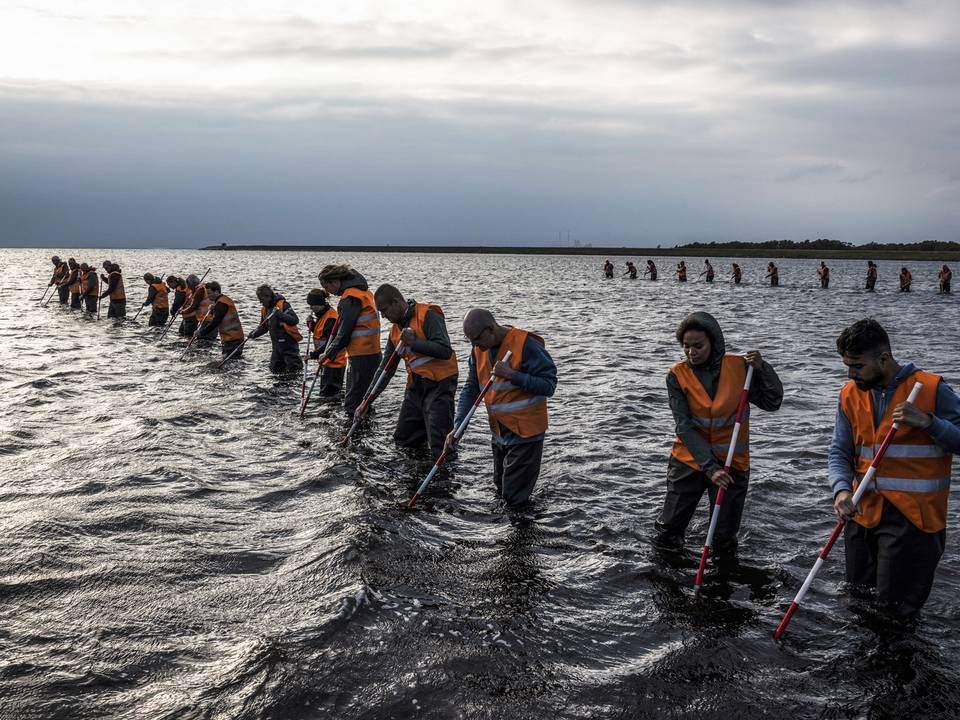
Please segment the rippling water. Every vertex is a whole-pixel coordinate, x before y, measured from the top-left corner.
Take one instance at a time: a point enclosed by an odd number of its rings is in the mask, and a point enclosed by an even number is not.
[[[325,262],[348,259],[375,285],[390,281],[410,297],[442,304],[464,369],[468,350],[458,323],[470,306],[488,305],[500,319],[542,333],[558,365],[560,379],[534,507],[527,516],[511,516],[493,500],[487,426],[479,417],[449,478],[433,486],[423,508],[407,513],[402,506],[430,465],[394,449],[389,439],[403,384],[397,380],[381,399],[376,421],[351,450],[336,447],[344,427],[337,407],[314,403],[304,422],[298,418],[299,382],[277,381],[267,372],[268,340],[258,340],[225,372],[210,369],[218,351],[176,362],[183,342],[171,334],[160,344],[144,323],[95,322],[77,312],[36,303],[50,274],[49,250],[0,250],[2,263],[0,489],[0,713],[2,717],[237,718],[424,718],[751,717],[846,718],[957,717],[960,713],[960,648],[954,631],[960,608],[960,568],[952,532],[922,624],[914,634],[883,626],[842,593],[842,547],[837,547],[781,645],[770,636],[834,522],[824,465],[843,369],[832,347],[840,328],[867,314],[890,329],[897,358],[943,374],[959,388],[957,298],[936,296],[936,263],[912,263],[915,293],[896,293],[897,262],[881,262],[878,293],[862,292],[863,261],[834,261],[832,289],[818,289],[814,262],[781,260],[781,288],[763,287],[764,260],[743,260],[745,285],[600,280],[602,258],[362,254],[347,259],[301,254],[74,250],[78,261],[117,260],[125,270],[131,317],[144,292],[141,273],[201,273],[206,267],[236,301],[248,332],[260,316],[253,289],[268,281],[305,314],[304,297]],[[706,499],[680,556],[660,556],[649,542],[661,501],[672,427],[664,383],[666,371],[681,356],[672,331],[684,314],[700,308],[718,316],[733,352],[759,347],[786,385],[783,409],[752,419],[752,475],[737,565],[710,570],[702,596],[693,598],[692,581],[707,519]],[[729,261],[715,260],[719,278],[729,276]],[[676,261],[659,258],[663,278]],[[954,500],[948,526],[959,526]]]

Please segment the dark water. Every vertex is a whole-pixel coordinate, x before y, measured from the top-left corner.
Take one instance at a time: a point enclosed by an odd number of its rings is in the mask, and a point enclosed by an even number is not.
[[[957,299],[935,295],[935,263],[913,263],[915,293],[895,293],[897,263],[880,263],[879,293],[860,292],[864,262],[834,262],[834,289],[818,289],[814,262],[782,261],[780,289],[760,285],[765,262],[744,260],[746,286],[600,281],[601,258],[358,254],[352,261],[374,285],[388,280],[410,296],[443,304],[461,361],[468,352],[458,322],[472,305],[489,305],[501,319],[542,333],[560,369],[536,505],[527,516],[510,516],[493,500],[486,426],[481,413],[452,472],[414,513],[401,508],[429,464],[394,451],[389,438],[402,387],[397,380],[383,397],[374,427],[348,452],[336,448],[343,426],[336,408],[314,404],[305,421],[298,420],[299,383],[282,383],[268,375],[266,340],[253,344],[243,361],[220,373],[209,369],[209,353],[178,364],[180,341],[171,335],[160,345],[144,324],[100,322],[36,301],[49,274],[46,251],[2,250],[0,466],[3,482],[0,498],[0,716],[7,718],[405,718],[769,717],[840,718],[957,717],[960,713],[960,648],[954,632],[960,612],[960,571],[952,529],[924,619],[914,634],[882,625],[842,592],[842,545],[834,552],[781,645],[770,636],[833,524],[824,462],[843,370],[832,348],[839,329],[864,315],[874,315],[890,329],[898,358],[941,373],[959,387]],[[651,524],[659,508],[672,427],[664,385],[665,372],[681,356],[671,332],[683,315],[697,308],[713,312],[724,326],[731,351],[759,348],[778,369],[787,391],[781,412],[753,416],[753,472],[737,565],[711,569],[700,599],[691,593],[708,507],[691,526],[685,555],[661,557],[650,544]],[[304,311],[304,295],[327,258],[314,254],[76,250],[77,260],[115,259],[125,268],[132,307],[145,288],[133,279],[144,272],[210,273],[238,303],[248,332],[259,313],[252,290],[269,281]],[[728,276],[728,262],[716,261],[719,277]],[[955,501],[948,525],[959,526]],[[660,258],[663,277],[673,264]]]

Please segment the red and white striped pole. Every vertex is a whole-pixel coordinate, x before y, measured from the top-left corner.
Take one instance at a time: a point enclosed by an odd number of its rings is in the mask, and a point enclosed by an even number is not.
[[[737,442],[748,403],[749,392],[754,370],[753,365],[748,365],[744,386],[742,390],[735,417],[735,423],[723,470],[726,474],[730,472],[735,455]],[[701,588],[706,565],[709,556],[725,493],[722,487],[718,489],[706,539],[695,580],[695,594]]]
[[[388,377],[387,370],[396,363],[399,364],[401,357],[406,350],[402,342],[398,342],[384,367],[383,371],[376,374],[361,403],[346,436],[341,443],[341,447],[345,447],[349,444],[354,433],[359,425],[360,421],[365,415],[368,410],[374,396],[380,389],[380,387]]]
[[[812,583],[848,520],[842,516],[837,522],[832,532],[801,587],[782,619],[774,634],[774,639],[779,639],[785,632],[789,623],[809,589]],[[855,508],[875,476],[877,469],[900,426],[898,422],[894,422],[884,438],[880,447],[875,453],[870,465],[860,482],[852,498],[852,503]],[[913,403],[923,386],[921,382],[916,382],[913,387],[906,402]]]

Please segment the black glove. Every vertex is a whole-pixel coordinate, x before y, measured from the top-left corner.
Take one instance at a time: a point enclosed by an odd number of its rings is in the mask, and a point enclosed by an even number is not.
[[[319,350],[315,350],[309,354],[310,359],[316,360],[320,358],[321,354],[321,350],[317,349]]]

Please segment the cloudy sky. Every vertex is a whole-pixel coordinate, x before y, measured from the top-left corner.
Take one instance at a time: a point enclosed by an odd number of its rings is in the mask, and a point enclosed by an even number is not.
[[[196,246],[214,243],[517,244],[671,245],[691,241],[829,237],[857,243],[872,241],[960,240],[960,2],[735,0],[502,0],[420,2],[202,0],[4,0],[0,10],[0,245]]]

